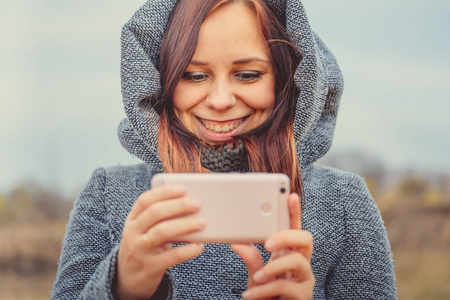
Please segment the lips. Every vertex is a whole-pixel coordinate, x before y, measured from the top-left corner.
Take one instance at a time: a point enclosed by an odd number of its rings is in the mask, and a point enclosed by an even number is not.
[[[196,116],[198,127],[197,133],[198,137],[207,142],[212,143],[223,143],[229,141],[238,135],[243,133],[246,127],[249,120],[250,115],[241,118],[235,119],[231,119],[223,121],[216,121],[208,119],[204,119]]]
[[[217,133],[226,133],[231,131],[239,127],[243,122],[245,118],[230,120],[222,122],[220,122],[209,120],[199,118],[199,119],[205,128],[212,132]]]

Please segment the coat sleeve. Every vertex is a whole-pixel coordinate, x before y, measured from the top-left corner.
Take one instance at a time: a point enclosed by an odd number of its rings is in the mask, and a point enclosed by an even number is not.
[[[104,200],[106,177],[105,169],[100,168],[95,171],[88,183],[76,200],[68,222],[66,232],[62,246],[61,256],[58,262],[58,270],[52,293],[52,299],[114,299],[111,291],[116,271],[116,264],[119,245],[112,246],[110,229],[107,219],[107,208]],[[172,294],[172,286],[169,274],[165,274],[157,293],[158,299],[170,299]]]
[[[326,295],[330,299],[397,299],[396,290],[396,284],[391,251],[384,224],[379,211],[362,178],[355,175],[348,186],[346,198],[344,200],[345,232],[344,247],[341,258],[328,278]]]

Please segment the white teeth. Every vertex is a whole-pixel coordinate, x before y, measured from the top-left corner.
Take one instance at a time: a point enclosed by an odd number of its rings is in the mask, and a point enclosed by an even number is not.
[[[231,124],[225,124],[222,126],[218,124],[212,124],[208,123],[205,121],[200,119],[203,125],[208,129],[213,132],[227,132],[236,128],[242,123],[242,119],[240,122]]]

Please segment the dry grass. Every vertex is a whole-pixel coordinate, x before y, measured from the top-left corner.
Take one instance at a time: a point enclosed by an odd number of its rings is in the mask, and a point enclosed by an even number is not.
[[[450,298],[450,254],[448,251],[436,250],[428,250],[424,251],[420,250],[394,250],[395,268],[397,278],[398,298],[401,300],[446,300]],[[56,269],[52,272],[44,274],[39,274],[31,276],[19,276],[14,272],[2,273],[0,283],[0,299],[7,300],[34,300],[49,299],[49,292],[52,287]]]
[[[386,224],[394,255],[398,294],[399,300],[428,300],[444,300],[450,299],[450,204],[432,205],[426,205],[421,202],[407,201],[398,201],[398,195],[394,195],[392,202],[384,201],[390,205],[381,205],[383,217]],[[32,300],[49,299],[49,291],[51,290],[56,272],[57,262],[64,233],[66,220],[48,221],[42,218],[11,218],[6,221],[0,219],[0,300],[21,299]]]
[[[65,228],[62,222],[42,224],[37,225],[27,224],[18,224],[0,227],[0,249],[0,265],[8,267],[0,269],[0,299],[19,300],[23,299],[32,300],[49,299],[49,291],[51,290],[56,272],[56,264],[59,254],[61,242]],[[450,251],[443,249],[425,249],[419,250],[410,248],[409,249],[393,249],[399,299],[422,300],[445,300],[450,299]]]
[[[394,250],[395,269],[397,279],[398,299],[421,300],[446,300],[450,299],[450,251],[442,250]]]
[[[8,299],[15,300],[28,299],[32,300],[49,299],[49,292],[52,288],[53,282],[56,274],[57,262],[60,252],[61,243],[65,230],[64,222],[46,222],[43,221],[35,223],[12,222],[0,224],[0,270],[0,300]]]
[[[49,293],[52,288],[53,282],[55,278],[55,273],[51,272],[44,274],[29,276],[19,276],[13,272],[8,272],[6,273],[0,273],[0,290],[0,299],[5,300],[41,300],[50,298]]]
[[[20,276],[27,276],[51,272],[55,270],[60,252],[61,243],[65,230],[64,223],[60,222],[39,222],[30,224],[24,223],[17,223],[1,224],[0,235],[1,244],[0,245],[0,271],[8,272],[13,271]]]

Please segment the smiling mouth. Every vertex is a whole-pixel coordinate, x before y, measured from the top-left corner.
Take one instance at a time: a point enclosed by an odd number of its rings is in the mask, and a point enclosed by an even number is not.
[[[245,118],[236,119],[223,122],[218,122],[199,118],[199,119],[206,129],[207,129],[212,132],[217,133],[226,133],[231,131],[239,127],[247,117],[243,117]]]

